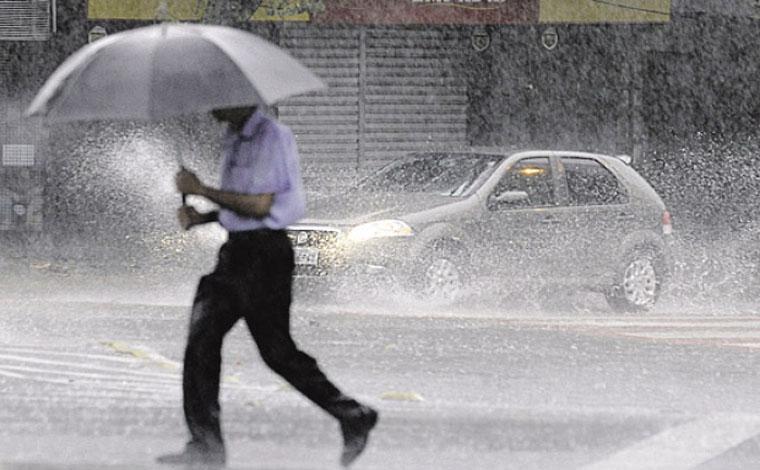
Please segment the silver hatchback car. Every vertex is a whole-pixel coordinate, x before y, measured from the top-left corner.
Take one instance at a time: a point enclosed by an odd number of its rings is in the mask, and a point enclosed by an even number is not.
[[[297,275],[329,282],[338,276],[367,276],[393,280],[398,288],[405,288],[425,298],[454,301],[472,284],[487,278],[509,286],[543,286],[545,295],[554,286],[603,292],[610,306],[619,311],[644,311],[654,306],[669,274],[669,240],[672,230],[669,211],[651,186],[627,163],[627,158],[581,152],[532,150],[511,152],[489,149],[416,153],[388,165],[343,193],[312,201],[308,219],[288,230],[296,253]]]

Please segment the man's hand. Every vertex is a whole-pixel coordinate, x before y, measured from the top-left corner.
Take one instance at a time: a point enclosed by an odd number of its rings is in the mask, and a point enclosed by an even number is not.
[[[203,214],[199,213],[193,206],[183,205],[178,209],[177,213],[177,217],[180,225],[184,230],[188,230],[194,226],[201,224],[205,222],[205,218]]]
[[[262,219],[268,215],[274,202],[274,194],[269,193],[259,194],[247,194],[224,191],[205,186],[194,173],[183,167],[175,176],[175,185],[177,190],[183,194],[199,195],[241,216]],[[196,222],[189,226],[208,222],[208,219],[197,222],[193,218],[190,222]],[[184,204],[180,211],[186,211]],[[190,217],[189,212],[184,215]],[[183,219],[179,219],[181,224]]]
[[[201,195],[204,193],[205,187],[196,175],[192,172],[184,168],[183,168],[175,174],[175,184],[177,191],[183,194],[194,195]]]

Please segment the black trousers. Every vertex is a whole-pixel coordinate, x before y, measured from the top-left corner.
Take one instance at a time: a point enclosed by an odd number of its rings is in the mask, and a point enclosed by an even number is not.
[[[310,400],[338,419],[347,416],[360,405],[354,400],[342,394],[320,370],[315,359],[298,349],[290,334],[290,308],[294,257],[290,241],[284,231],[256,230],[244,232],[232,232],[228,241],[220,249],[217,265],[213,272],[201,278],[193,304],[184,362],[183,383],[184,413],[193,441],[212,450],[220,450],[224,447],[220,424],[219,396],[222,346],[224,337],[239,319],[243,317],[264,362]]]

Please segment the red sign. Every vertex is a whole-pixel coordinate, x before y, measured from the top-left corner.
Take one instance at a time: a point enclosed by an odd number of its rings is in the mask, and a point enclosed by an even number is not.
[[[317,23],[362,25],[435,24],[462,24],[473,25],[496,24],[526,24],[537,23],[539,15],[539,0],[371,0],[324,0],[325,11],[314,16],[313,22]]]

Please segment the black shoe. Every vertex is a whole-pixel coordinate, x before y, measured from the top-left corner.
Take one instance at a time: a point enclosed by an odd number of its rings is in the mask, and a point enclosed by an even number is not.
[[[226,457],[224,449],[211,449],[197,442],[191,441],[186,446],[183,452],[175,454],[170,454],[159,456],[156,460],[158,463],[172,465],[182,465],[191,467],[206,468],[217,468],[224,467],[226,462]]]
[[[344,467],[348,466],[358,458],[365,448],[368,441],[368,437],[369,433],[376,424],[378,420],[378,413],[373,409],[366,406],[361,406],[351,415],[341,420],[341,426],[344,442],[343,452],[341,458],[341,463]]]

